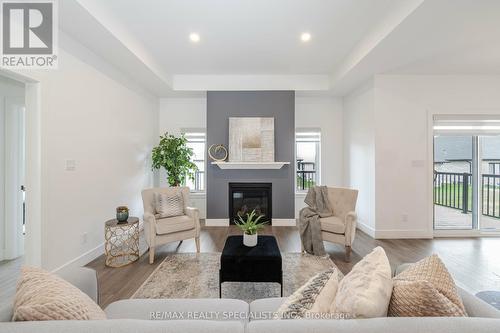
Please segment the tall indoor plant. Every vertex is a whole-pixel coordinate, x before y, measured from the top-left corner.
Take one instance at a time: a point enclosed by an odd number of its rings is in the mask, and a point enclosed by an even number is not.
[[[160,137],[160,142],[152,151],[152,165],[153,169],[159,169],[164,168],[167,173],[167,179],[170,186],[179,186],[185,183],[187,178],[194,180],[195,173],[198,169],[196,165],[191,161],[193,154],[193,150],[187,146],[187,139],[182,135],[178,137],[167,133]]]

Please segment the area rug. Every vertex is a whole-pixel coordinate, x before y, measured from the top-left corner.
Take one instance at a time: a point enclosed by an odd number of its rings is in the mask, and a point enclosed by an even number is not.
[[[476,296],[492,306],[499,310],[500,310],[500,291],[481,291],[476,294]]]
[[[138,299],[189,298],[219,298],[219,283],[220,253],[187,253],[169,255],[148,278],[132,297]],[[336,266],[331,260],[300,253],[282,253],[283,273],[283,296],[289,296],[315,274]],[[279,283],[224,282],[222,286],[222,298],[228,298],[239,299],[250,302],[256,299],[275,297],[280,297],[280,287]]]

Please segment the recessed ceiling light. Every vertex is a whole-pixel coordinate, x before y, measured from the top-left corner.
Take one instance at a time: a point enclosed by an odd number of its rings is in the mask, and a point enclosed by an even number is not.
[[[302,42],[306,42],[310,41],[311,37],[311,34],[306,32],[305,32],[301,34],[300,38]]]
[[[190,41],[196,43],[200,41],[200,35],[197,33],[191,33],[189,36]]]

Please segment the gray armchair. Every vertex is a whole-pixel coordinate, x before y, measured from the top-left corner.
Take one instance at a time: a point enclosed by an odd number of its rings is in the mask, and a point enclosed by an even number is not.
[[[355,210],[357,199],[358,191],[356,190],[344,188],[328,187],[328,198],[333,211],[334,215],[326,218],[320,218],[321,227],[323,240],[343,245],[345,246],[346,254],[346,261],[350,262],[350,256],[352,247],[355,237],[357,220],[357,216]]]
[[[147,189],[142,191],[142,196],[144,208],[144,224],[146,239],[149,246],[149,261],[151,265],[154,261],[155,247],[163,245],[167,243],[193,238],[195,239],[197,252],[200,252],[200,231],[199,212],[197,208],[188,207],[187,205],[189,198],[189,187],[169,187],[167,188],[157,188]],[[174,194],[180,191],[182,193],[184,205],[184,215],[165,218],[160,218],[160,215],[156,213],[155,193]]]

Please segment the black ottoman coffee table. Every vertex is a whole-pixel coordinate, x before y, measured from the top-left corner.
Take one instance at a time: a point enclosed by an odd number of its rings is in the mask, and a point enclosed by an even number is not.
[[[280,251],[275,237],[271,236],[258,236],[258,244],[254,247],[246,247],[243,243],[243,236],[229,236],[226,241],[221,257],[219,276],[219,294],[222,298],[222,291],[221,287],[223,282],[275,282],[280,284],[281,288],[281,297],[283,294],[282,260]]]

